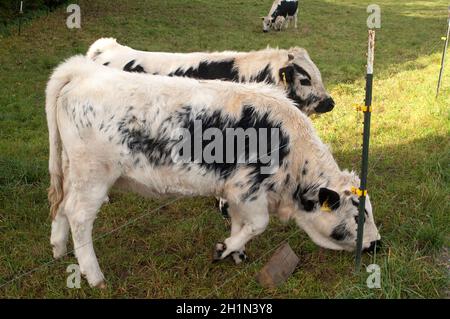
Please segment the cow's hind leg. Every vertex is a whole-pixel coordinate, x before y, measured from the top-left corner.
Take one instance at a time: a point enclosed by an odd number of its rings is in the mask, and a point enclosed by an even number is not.
[[[61,210],[55,217],[52,222],[51,231],[51,235],[50,242],[52,246],[54,259],[62,258],[66,254],[67,250],[67,243],[69,235],[69,223],[67,218]]]
[[[75,254],[77,258],[81,273],[85,275],[90,285],[94,287],[104,288],[104,277],[100,269],[94,250],[92,238],[92,234],[93,224],[99,209],[104,201],[109,189],[113,184],[118,176],[111,176],[115,169],[108,168],[100,163],[93,163],[93,161],[86,167],[82,166],[75,170],[71,170],[71,184],[64,209],[69,222],[74,244]]]
[[[68,192],[69,183],[68,176],[68,171],[69,163],[64,153],[63,154],[63,172],[64,178],[63,191],[64,197],[60,205],[56,215],[52,221],[50,242],[53,250],[53,255],[55,259],[61,258],[66,254],[67,250],[67,243],[69,235],[70,228],[69,223],[64,211],[64,208]]]
[[[242,227],[237,231],[233,232],[231,236],[222,243],[216,244],[214,256],[214,260],[220,260],[235,252],[239,252],[243,250],[247,242],[264,231],[268,224],[269,220],[267,201],[265,196],[259,196],[257,199],[240,203],[235,206],[235,204],[230,204],[230,213],[233,220],[234,213],[239,213],[242,219]]]

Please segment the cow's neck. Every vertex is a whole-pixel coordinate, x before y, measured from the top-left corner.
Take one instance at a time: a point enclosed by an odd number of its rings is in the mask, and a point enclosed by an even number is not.
[[[243,63],[237,59],[237,61],[239,68],[240,78],[248,81],[249,79],[258,77],[261,78],[261,72],[270,71],[270,83],[274,84],[278,86],[282,86],[286,88],[284,83],[279,74],[279,70],[287,65],[288,61],[288,53],[286,50],[272,49],[267,49],[263,51],[249,52],[246,58],[247,61],[253,61],[251,62],[244,62],[250,65],[244,65],[240,68],[239,64]]]
[[[306,156],[300,164],[300,171],[299,186],[303,189],[318,189],[322,187],[334,188],[339,185],[343,175],[336,162],[325,145],[322,145],[316,153],[310,156]]]

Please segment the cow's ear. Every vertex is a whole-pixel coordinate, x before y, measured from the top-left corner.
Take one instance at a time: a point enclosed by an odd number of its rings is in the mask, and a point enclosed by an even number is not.
[[[319,193],[319,202],[321,206],[333,210],[337,209],[340,205],[340,197],[338,193],[330,189],[326,188],[320,188]]]
[[[288,83],[289,83],[293,82],[294,78],[294,70],[293,66],[289,65],[285,67],[280,69],[279,70],[279,75],[281,80],[284,81],[285,78]]]

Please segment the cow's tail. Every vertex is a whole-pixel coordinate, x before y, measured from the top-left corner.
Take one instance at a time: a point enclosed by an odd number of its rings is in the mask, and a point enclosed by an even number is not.
[[[52,75],[47,85],[46,92],[46,103],[45,107],[49,134],[49,164],[50,186],[48,190],[48,198],[50,205],[50,215],[55,218],[60,204],[64,197],[63,187],[64,179],[62,167],[62,144],[58,125],[57,112],[57,102],[63,87],[70,83],[74,76],[79,75],[83,70],[86,65],[86,57],[78,56],[70,59],[57,68]]]
[[[50,185],[48,192],[48,198],[50,205],[50,213],[53,219],[55,218],[60,204],[64,197],[63,188],[62,156],[62,148],[60,135],[57,120],[57,101],[61,90],[70,80],[69,78],[65,79],[61,79],[54,74],[48,83],[46,91],[46,112],[49,135],[49,163]]]
[[[111,49],[115,47],[120,46],[114,38],[101,38],[97,40],[89,47],[89,48],[87,52],[86,57],[91,60],[95,60],[96,58],[107,50]]]

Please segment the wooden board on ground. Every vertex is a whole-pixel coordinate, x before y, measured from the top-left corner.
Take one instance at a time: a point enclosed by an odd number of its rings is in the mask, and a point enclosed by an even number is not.
[[[292,249],[287,242],[286,242],[277,249],[270,259],[264,266],[256,276],[258,281],[263,287],[267,287],[272,288],[277,286],[287,280],[289,276],[293,273],[299,261],[298,257]]]

